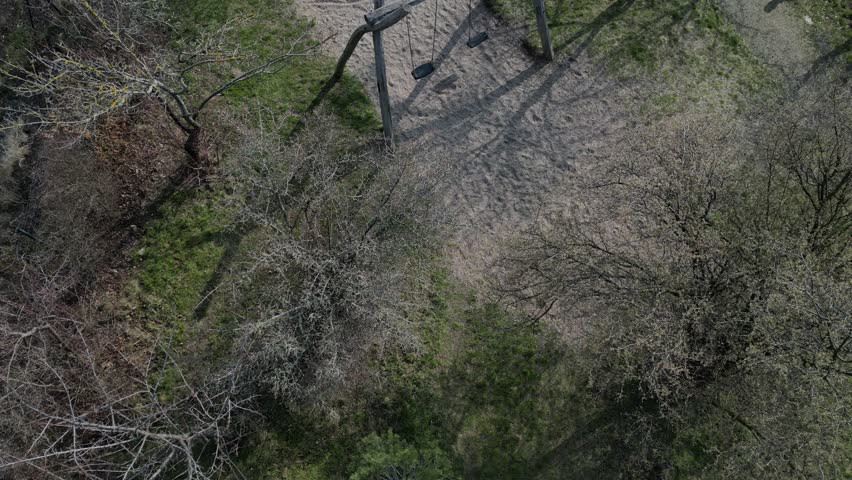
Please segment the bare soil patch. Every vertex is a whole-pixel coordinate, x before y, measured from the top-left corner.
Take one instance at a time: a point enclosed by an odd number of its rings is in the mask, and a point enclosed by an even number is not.
[[[789,0],[721,0],[720,4],[754,53],[768,65],[788,79],[800,78],[806,75],[819,57],[819,53],[806,34],[806,19],[798,13]]]

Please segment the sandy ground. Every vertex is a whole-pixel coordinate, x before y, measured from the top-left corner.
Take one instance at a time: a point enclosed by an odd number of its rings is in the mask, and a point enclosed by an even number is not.
[[[752,51],[762,60],[789,80],[799,79],[806,75],[819,57],[819,53],[815,47],[808,39],[805,32],[806,26],[805,18],[796,12],[790,0],[721,0],[721,5]]]
[[[482,269],[495,243],[520,228],[534,217],[541,200],[555,182],[574,171],[577,166],[597,161],[601,149],[625,130],[630,105],[635,104],[637,93],[600,73],[580,52],[575,52],[576,59],[564,54],[549,64],[524,52],[521,39],[525,32],[503,24],[476,1],[473,16],[477,31],[487,26],[491,39],[475,49],[468,48],[468,3],[443,0],[438,15],[435,54],[438,71],[426,79],[415,82],[409,74],[412,68],[405,20],[384,33],[390,92],[398,134],[402,142],[437,151],[455,161],[459,172],[449,200],[461,211],[460,255]],[[303,14],[316,19],[318,32],[337,32],[337,37],[326,48],[329,55],[337,58],[352,31],[363,22],[363,14],[372,9],[372,0],[297,0]],[[429,1],[417,7],[409,17],[415,64],[430,60],[434,3]],[[365,36],[347,68],[372,87],[375,83],[372,41]]]
[[[600,70],[582,51],[563,52],[553,64],[533,57],[521,46],[527,31],[502,23],[475,0],[472,16],[476,31],[487,29],[492,38],[474,50],[467,47],[469,11],[466,1],[439,0],[434,56],[439,69],[432,76],[416,82],[409,74],[414,64],[428,61],[432,55],[434,0],[427,0],[408,17],[413,53],[409,49],[408,28],[405,20],[384,33],[390,92],[398,135],[402,143],[433,150],[454,162],[458,169],[449,202],[460,211],[461,224],[457,259],[463,272],[479,271],[475,276],[486,276],[495,245],[533,220],[548,192],[568,175],[599,160],[605,147],[615,145],[636,120],[641,91],[647,94],[650,86],[617,81]],[[805,36],[805,19],[795,14],[788,0],[721,0],[722,5],[756,55],[788,79],[801,78],[811,67],[819,54]],[[337,59],[350,35],[372,8],[373,0],[296,0],[302,14],[315,19],[320,36],[333,33],[337,36],[325,46],[327,54]],[[376,100],[372,39],[367,35],[357,49],[347,68],[363,80]]]

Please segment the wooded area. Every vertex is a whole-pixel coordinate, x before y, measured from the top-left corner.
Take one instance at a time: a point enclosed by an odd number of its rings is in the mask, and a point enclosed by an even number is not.
[[[743,479],[852,479],[852,93],[849,88],[849,2],[773,2],[736,12],[715,0],[538,2],[513,0],[451,5],[432,0],[363,22],[380,1],[334,7],[305,0],[7,0],[0,30],[0,479]],[[749,15],[771,15],[772,23],[750,29],[789,28],[808,63],[774,66],[736,25]],[[414,81],[409,71],[416,55],[428,57],[430,45],[437,74]],[[464,40],[481,28],[489,41],[465,46]],[[377,31],[373,46],[358,39]],[[539,159],[548,174],[535,176]]]

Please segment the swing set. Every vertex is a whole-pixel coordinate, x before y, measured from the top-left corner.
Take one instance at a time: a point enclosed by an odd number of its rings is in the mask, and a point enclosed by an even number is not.
[[[435,61],[435,54],[437,31],[437,24],[440,0],[434,0],[435,7],[433,14],[433,23],[431,49],[431,56],[428,62],[415,66],[414,55],[409,17],[405,17],[407,36],[412,69],[411,74],[415,80],[420,80],[432,74],[436,70]],[[481,31],[474,36],[473,9],[472,0],[468,0],[468,40],[465,44],[470,48],[476,48],[490,37],[486,30]]]
[[[367,33],[372,33],[374,47],[377,83],[385,142],[392,145],[394,141],[392,114],[388,90],[382,32],[393,26],[401,20],[405,19],[409,53],[412,68],[411,75],[418,82],[434,73],[437,69],[435,58],[438,20],[441,0],[432,0],[434,4],[432,27],[431,50],[430,60],[418,65],[415,61],[411,28],[408,16],[415,6],[428,0],[396,0],[386,5],[383,0],[374,0],[374,9],[364,15],[365,23],[357,28],[351,36],[338,62],[334,73],[312,104],[313,109],[342,77],[345,66],[363,36]],[[544,4],[544,0],[532,0],[535,7],[538,29],[546,59],[552,61],[554,56]],[[489,39],[489,32],[484,28],[475,34],[473,0],[468,0],[468,38],[466,45],[471,49],[476,48]]]

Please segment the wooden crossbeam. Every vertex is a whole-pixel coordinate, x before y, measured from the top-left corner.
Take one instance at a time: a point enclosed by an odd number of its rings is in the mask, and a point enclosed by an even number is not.
[[[426,1],[427,0],[396,0],[373,10],[364,15],[365,22],[369,25],[373,25],[380,21],[385,17],[401,7],[406,6],[412,7],[417,5]]]
[[[329,79],[309,107],[310,111],[318,106],[322,100],[335,85],[339,82],[343,75],[346,64],[352,55],[363,36],[371,32],[380,32],[396,24],[411,12],[411,5],[404,4],[393,10],[372,24],[366,23],[355,29],[345,47],[343,52],[338,60],[334,73]]]

